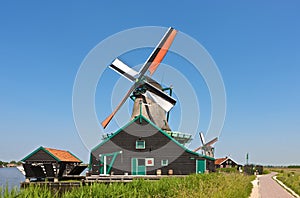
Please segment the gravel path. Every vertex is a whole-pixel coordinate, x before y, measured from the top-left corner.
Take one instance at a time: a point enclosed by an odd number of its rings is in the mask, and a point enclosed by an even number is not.
[[[261,198],[295,198],[281,186],[275,181],[272,178],[272,177],[277,174],[273,172],[272,173],[265,175],[260,176],[259,179],[259,193]]]

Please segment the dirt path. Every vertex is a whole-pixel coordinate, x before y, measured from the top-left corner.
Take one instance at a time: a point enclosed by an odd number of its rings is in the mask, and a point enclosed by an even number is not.
[[[272,177],[277,174],[273,172],[272,173],[265,175],[260,176],[259,179],[259,193],[261,198],[295,198],[281,186],[275,181],[272,178]]]

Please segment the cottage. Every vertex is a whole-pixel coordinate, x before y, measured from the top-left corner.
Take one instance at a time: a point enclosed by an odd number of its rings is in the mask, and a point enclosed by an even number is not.
[[[22,160],[26,178],[30,180],[30,179],[34,178],[38,180],[49,179],[61,179],[64,177],[72,175],[78,175],[88,166],[80,165],[83,162],[69,151],[61,150],[50,148],[46,148],[41,146],[28,155],[24,158]]]
[[[127,175],[149,175],[164,174],[185,175],[193,173],[198,173],[211,172],[215,171],[214,160],[215,159],[189,150],[181,144],[165,131],[158,127],[156,125],[141,114],[137,116],[126,125],[114,133],[108,136],[97,146],[91,151],[90,162],[90,172],[94,175],[104,174]]]
[[[224,157],[226,158],[219,158],[215,160],[215,164],[216,168],[226,168],[237,167],[238,165],[237,163],[230,158],[228,157]]]

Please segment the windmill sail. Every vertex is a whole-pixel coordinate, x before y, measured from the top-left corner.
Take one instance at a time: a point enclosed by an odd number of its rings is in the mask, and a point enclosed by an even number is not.
[[[151,99],[156,103],[162,108],[165,110],[163,111],[169,112],[172,108],[174,105],[175,104],[171,103],[163,98],[149,91],[146,91],[145,95],[148,96],[146,97]]]
[[[107,128],[106,127],[117,112],[125,102],[132,92],[136,87],[136,84],[134,84],[129,90],[125,96],[113,112],[104,120],[101,124],[103,128]]]
[[[177,30],[173,29],[175,28],[170,27],[161,40],[157,46],[153,51],[147,60],[144,64],[139,73],[144,73],[149,69],[151,75],[155,72],[157,68],[165,56],[173,41],[177,33]]]
[[[127,65],[117,58],[111,63],[111,65],[109,67],[126,78],[131,81],[135,81],[136,78],[134,77],[139,73],[137,72],[128,66]]]
[[[206,143],[204,137],[203,133],[201,132],[198,134],[200,135],[200,139],[202,143],[202,146],[199,147],[193,150],[195,152],[196,152],[201,149],[202,150],[204,151],[205,155],[212,157],[214,157],[214,148],[211,146],[218,141],[218,137],[215,138]]]
[[[175,37],[177,32],[174,28],[170,27],[161,40],[157,46],[151,54],[138,73],[129,67],[124,63],[118,59],[115,59],[109,67],[122,75],[131,81],[135,81],[133,85],[127,93],[120,103],[116,108],[101,124],[105,128],[130,95],[136,88],[144,84],[152,92],[157,95],[156,100],[159,101],[163,109],[169,110],[176,104],[176,100],[159,90],[149,84],[145,80],[145,73],[149,70],[151,76],[155,72],[157,68],[165,56],[173,41]],[[166,100],[168,102],[162,102],[162,100]],[[139,76],[136,79],[135,76]]]

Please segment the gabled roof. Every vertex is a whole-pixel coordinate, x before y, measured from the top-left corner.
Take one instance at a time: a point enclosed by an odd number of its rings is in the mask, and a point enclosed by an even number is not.
[[[215,160],[215,164],[218,165],[222,164],[224,162],[229,158],[226,157],[224,158],[219,158]]]
[[[83,162],[74,155],[68,151],[55,149],[49,148],[44,148],[57,158],[61,161],[64,162],[78,162],[80,163]]]
[[[224,157],[226,158],[219,158],[215,160],[215,165],[219,165],[223,163],[229,159],[235,163],[237,164],[235,161],[228,157]]]
[[[57,161],[60,162],[70,162],[81,163],[82,161],[70,152],[69,151],[61,150],[50,148],[45,148],[41,146],[42,147],[40,147],[31,153],[21,160],[23,162],[24,162],[39,151],[41,151],[41,150],[47,153],[48,154]]]
[[[147,122],[168,138],[179,146],[184,150],[189,153],[205,158],[211,160],[215,160],[214,158],[204,155],[194,152],[185,147],[173,138],[166,132],[157,126],[152,122],[142,115],[141,114],[137,116],[134,119],[129,122],[124,126],[110,136],[104,140],[98,145],[94,148],[93,147],[92,152],[96,150],[105,143],[107,142],[115,136],[122,131],[127,127],[136,121],[136,120],[141,119],[145,120]]]

